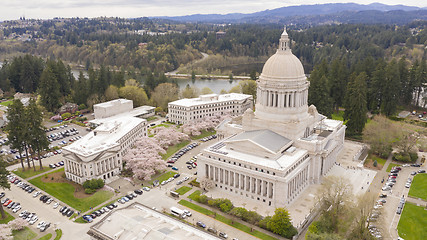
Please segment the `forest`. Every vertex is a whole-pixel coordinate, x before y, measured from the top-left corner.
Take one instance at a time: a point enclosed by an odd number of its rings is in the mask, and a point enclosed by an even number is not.
[[[178,23],[168,20],[142,18],[138,19],[103,18],[88,19],[74,18],[70,19],[30,20],[11,21],[2,23],[0,46],[0,55],[6,58],[0,71],[0,88],[10,96],[13,92],[40,93],[42,104],[52,113],[63,103],[70,101],[91,107],[95,103],[120,97],[132,98],[136,106],[151,104],[165,111],[168,105],[161,96],[167,93],[169,102],[184,97],[195,97],[199,93],[210,93],[209,89],[198,90],[188,87],[180,90],[173,80],[166,77],[164,73],[178,68],[183,72],[195,74],[224,74],[225,68],[241,64],[248,67],[246,74],[255,80],[261,70],[255,65],[263,62],[275,52],[283,26],[275,24],[243,24],[227,25]],[[427,42],[426,21],[417,21],[402,26],[378,24],[335,24],[304,28],[290,25],[287,30],[292,42],[292,51],[302,62],[311,83],[309,101],[317,106],[319,112],[327,116],[342,108],[346,109],[345,118],[349,120],[349,132],[361,133],[361,124],[351,122],[359,116],[366,116],[361,112],[381,113],[391,117],[399,106],[417,105],[412,99],[419,96],[423,85],[427,82],[426,71]],[[231,91],[255,94],[251,82],[247,81],[241,86],[237,86]],[[77,66],[87,71],[74,80],[71,69]],[[200,62],[193,61],[201,58],[201,51],[212,56]],[[357,112],[351,112],[355,102],[362,104]],[[225,36],[217,38],[216,31],[225,31]],[[18,40],[27,35],[28,41]],[[233,74],[229,68],[225,74]]]

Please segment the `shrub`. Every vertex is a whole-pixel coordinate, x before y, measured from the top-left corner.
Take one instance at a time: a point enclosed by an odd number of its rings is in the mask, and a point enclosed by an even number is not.
[[[96,189],[87,188],[86,190],[85,188],[85,193],[87,194],[91,194],[97,191],[96,190]]]
[[[83,188],[85,188],[85,191],[87,194],[86,189],[87,191],[89,189],[93,191],[91,193],[96,191],[96,189],[98,189],[102,188],[105,184],[103,180],[101,179],[93,179],[89,180],[86,180],[83,184]]]
[[[61,116],[63,120],[67,119],[67,118],[71,117],[71,113],[65,112],[67,113],[63,113]]]
[[[377,167],[378,163],[376,159],[373,164],[374,167]]]
[[[401,162],[412,162],[416,161],[417,157],[418,156],[415,156],[414,157],[414,153],[406,153],[401,152],[393,154],[393,160]],[[416,152],[415,154],[416,155]]]
[[[198,203],[199,202],[205,204],[207,203],[208,199],[206,195],[200,195],[196,197],[200,198],[199,199]]]
[[[87,108],[85,104],[80,104],[78,107],[79,110],[86,109]]]

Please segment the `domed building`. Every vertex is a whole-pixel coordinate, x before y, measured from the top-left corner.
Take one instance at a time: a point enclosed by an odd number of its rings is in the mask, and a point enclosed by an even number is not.
[[[277,52],[266,61],[261,74],[257,82],[257,95],[255,112],[251,109],[246,110],[243,116],[221,124],[218,130],[219,135],[224,136],[218,142],[202,151],[198,157],[198,181],[213,181],[216,189],[233,195],[274,207],[286,207],[296,200],[302,191],[311,184],[318,183],[333,165],[343,146],[346,126],[340,121],[328,119],[324,116],[318,113],[315,106],[308,106],[308,91],[309,85],[301,62],[291,51],[289,38],[285,28],[280,38]]]

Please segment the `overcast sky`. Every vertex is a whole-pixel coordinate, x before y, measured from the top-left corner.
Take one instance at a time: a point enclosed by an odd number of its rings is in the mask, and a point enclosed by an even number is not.
[[[8,20],[17,19],[20,17],[44,19],[56,17],[90,17],[107,16],[122,17],[167,16],[179,16],[193,14],[203,14],[216,13],[220,14],[233,13],[248,13],[288,6],[307,4],[335,3],[340,2],[356,2],[360,4],[368,4],[374,2],[379,2],[390,5],[402,4],[410,6],[427,7],[427,2],[423,0],[355,0],[351,1],[343,0],[272,0],[0,0],[0,20]]]

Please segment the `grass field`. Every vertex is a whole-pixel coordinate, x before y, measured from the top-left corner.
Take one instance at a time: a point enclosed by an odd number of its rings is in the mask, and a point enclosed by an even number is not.
[[[196,200],[194,198],[195,196],[199,196],[201,193],[201,191],[199,190],[197,190],[195,191],[188,196],[189,199]]]
[[[12,231],[13,237],[14,240],[27,240],[35,238],[38,235],[30,229],[31,228],[26,227],[22,230],[17,231],[15,230]]]
[[[54,183],[50,182],[48,183],[41,181],[42,176],[36,178],[29,181],[31,183],[41,189],[45,191],[49,194],[65,203],[76,210],[83,212],[87,211],[91,207],[96,206],[102,203],[110,198],[114,195],[112,192],[106,191],[99,191],[92,195],[88,197],[84,198],[74,198],[75,187],[68,183]],[[63,171],[63,169],[59,169],[58,171]]]
[[[367,167],[372,166],[370,167],[374,167],[373,164],[375,161],[376,159],[377,163],[377,167],[378,169],[382,169],[387,160],[379,157],[375,155],[370,154],[365,162],[364,166]]]
[[[421,198],[425,200],[427,199],[427,174],[425,173],[421,174],[417,174],[414,178],[409,191],[409,195],[413,197]]]
[[[166,154],[162,155],[161,155],[164,160],[168,159],[171,156],[179,150],[190,143],[190,141],[184,141],[182,142],[177,144],[169,147],[166,152]]]
[[[60,229],[56,229],[55,232],[56,232],[56,236],[54,240],[58,240],[61,239],[62,235],[62,230]]]
[[[215,219],[224,223],[240,230],[247,233],[260,239],[267,240],[276,240],[278,239],[271,236],[256,230],[251,231],[251,227],[248,226],[237,222],[232,223],[232,220],[221,215],[217,213],[215,213],[207,209],[195,204],[185,200],[180,200],[178,203],[191,209],[206,215],[211,216],[215,216]]]
[[[13,103],[13,100],[9,100],[9,101],[0,102],[0,105],[7,106],[8,106]]]
[[[417,206],[413,204],[407,202],[403,210],[398,226],[398,232],[400,237],[406,240],[414,240],[427,239],[427,233],[426,229],[427,223],[427,211],[421,206]]]
[[[192,136],[191,139],[195,140],[202,139],[202,138],[216,134],[216,133],[215,129],[214,131],[209,131],[203,130],[200,135],[196,136]]]
[[[169,178],[174,176],[177,172],[171,171],[167,172],[166,172],[158,177],[153,179],[152,180],[148,182],[148,186],[150,186],[150,188],[155,180],[159,180],[160,183],[165,180],[169,179]]]
[[[387,168],[386,171],[386,172],[390,172],[393,167],[398,166],[402,166],[400,164],[390,163]]]
[[[14,220],[15,218],[11,215],[5,211],[4,210],[6,217],[5,219],[1,219],[0,220],[0,224],[4,224],[9,222],[10,221]],[[1,215],[0,217],[1,218]]]
[[[36,166],[36,170],[35,172],[33,168],[28,169],[27,167],[25,171],[22,171],[22,168],[18,168],[18,169],[13,171],[13,173],[20,177],[24,179],[26,179],[33,176],[37,175],[41,173],[47,172],[48,171],[52,169],[47,166],[44,166],[42,170],[40,170],[40,165]]]
[[[192,189],[192,188],[187,186],[183,186],[181,187],[174,192],[176,192],[181,195],[183,195]]]
[[[37,240],[50,240],[52,238],[52,234],[50,233],[47,234]]]

